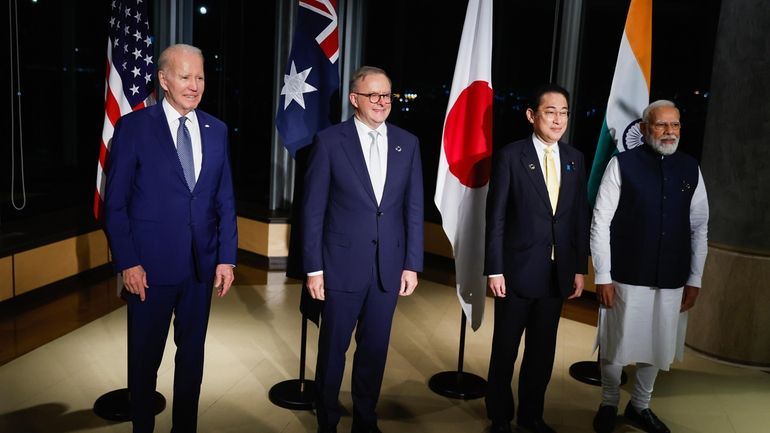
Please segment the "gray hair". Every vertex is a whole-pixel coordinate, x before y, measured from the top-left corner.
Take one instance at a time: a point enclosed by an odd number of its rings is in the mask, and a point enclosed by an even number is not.
[[[382,69],[377,67],[371,66],[362,66],[355,71],[351,77],[349,84],[349,88],[352,93],[358,89],[358,85],[366,76],[371,75],[375,75],[380,74],[385,76],[388,80],[390,85],[392,86],[392,83],[386,72]]]
[[[177,52],[181,52],[193,54],[197,55],[203,60],[204,58],[201,50],[194,46],[180,43],[178,44],[172,45],[163,50],[159,57],[158,62],[158,71],[164,71],[168,66],[168,64],[173,53]]]
[[[650,117],[651,113],[658,108],[665,107],[672,107],[678,110],[678,108],[673,102],[669,100],[665,100],[661,99],[662,100],[657,100],[651,103],[643,110],[642,121],[648,124]]]

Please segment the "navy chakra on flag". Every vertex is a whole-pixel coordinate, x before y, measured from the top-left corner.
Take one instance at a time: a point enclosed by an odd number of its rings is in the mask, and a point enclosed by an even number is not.
[[[642,119],[636,119],[629,124],[625,129],[622,136],[622,143],[624,150],[629,150],[644,144],[644,138],[642,132],[641,134],[640,125]]]

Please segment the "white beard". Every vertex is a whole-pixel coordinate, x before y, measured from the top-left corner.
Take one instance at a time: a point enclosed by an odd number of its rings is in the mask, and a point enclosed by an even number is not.
[[[659,139],[656,139],[651,136],[646,136],[646,140],[654,150],[663,155],[667,156],[675,153],[678,147],[679,141],[679,137],[671,136],[663,136]],[[663,139],[674,139],[674,143],[669,145],[662,142]]]

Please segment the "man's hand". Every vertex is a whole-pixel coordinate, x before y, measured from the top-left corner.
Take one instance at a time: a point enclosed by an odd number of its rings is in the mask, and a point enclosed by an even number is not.
[[[584,288],[584,278],[583,274],[575,274],[573,285],[573,293],[567,299],[573,299],[581,296],[582,292]]]
[[[413,271],[407,270],[403,270],[401,278],[401,281],[399,293],[400,296],[408,296],[412,294],[418,284],[417,273]]]
[[[601,305],[607,308],[612,308],[613,306],[615,294],[615,286],[612,283],[608,284],[596,284],[596,295],[597,299]]]
[[[488,289],[492,292],[493,296],[498,297],[505,297],[506,295],[505,279],[504,276],[495,276],[493,277],[487,277],[487,283]]]
[[[228,292],[234,280],[234,274],[232,265],[228,264],[220,264],[216,266],[215,274],[215,278],[214,287],[218,289],[217,292],[217,296],[224,297]]]
[[[122,274],[124,286],[130,293],[139,295],[141,301],[144,301],[146,297],[145,291],[148,287],[146,273],[141,265],[137,265],[123,270]]]
[[[324,282],[323,273],[318,275],[308,276],[306,285],[310,296],[314,299],[323,301],[325,298]]]
[[[687,311],[693,307],[696,301],[699,292],[699,288],[694,286],[684,285],[683,293],[681,305],[680,312],[684,312]]]

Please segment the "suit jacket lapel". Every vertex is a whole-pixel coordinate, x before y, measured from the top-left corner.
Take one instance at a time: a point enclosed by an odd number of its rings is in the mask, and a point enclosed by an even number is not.
[[[576,167],[575,160],[570,152],[565,146],[560,144],[559,148],[560,150],[560,182],[559,197],[557,203],[557,213],[561,213],[565,210],[566,200],[570,199],[573,197],[576,186],[576,181],[575,170],[579,168]]]
[[[345,122],[345,126],[343,130],[341,139],[342,143],[342,148],[361,183],[365,190],[376,205],[376,196],[375,196],[364,158],[361,145],[356,128],[352,117],[349,120]]]
[[[161,149],[161,153],[169,160],[169,164],[174,167],[174,169],[182,183],[187,186],[183,171],[170,130],[161,102],[158,103],[148,109],[153,110],[153,114],[156,120],[155,134]]]
[[[212,163],[211,158],[207,156],[207,150],[212,144],[213,138],[210,133],[211,131],[206,114],[197,109],[195,110],[198,123],[198,127],[200,131],[201,141],[201,148],[202,154],[201,169],[197,179],[195,188],[193,190],[198,186],[210,170],[209,168]]]
[[[534,188],[548,210],[551,211],[551,205],[540,162],[537,153],[534,148],[534,144],[530,138],[529,143],[522,152],[520,160],[524,170],[532,182]]]

